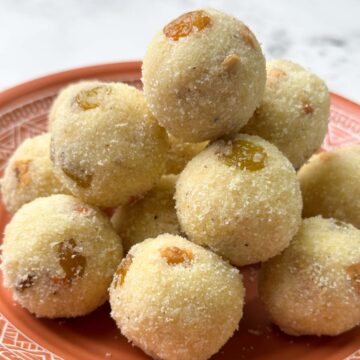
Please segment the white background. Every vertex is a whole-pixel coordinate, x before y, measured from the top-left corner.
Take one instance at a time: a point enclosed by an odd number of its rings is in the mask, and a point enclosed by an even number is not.
[[[215,7],[226,11],[238,17],[250,26],[262,44],[265,53],[268,58],[287,57],[311,69],[325,79],[330,89],[360,103],[360,0],[211,0],[207,1],[195,0],[129,0],[125,1],[115,0],[0,0],[0,90],[24,81],[56,71],[92,64],[142,58],[149,40],[166,23],[183,12],[200,7]]]

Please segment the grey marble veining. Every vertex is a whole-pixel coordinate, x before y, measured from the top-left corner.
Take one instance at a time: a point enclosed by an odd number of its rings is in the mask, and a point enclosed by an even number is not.
[[[312,70],[324,79],[331,90],[360,103],[360,0],[232,0],[172,0],[134,0],[130,1],[110,0],[0,0],[0,89],[4,89],[17,83],[56,71],[91,64],[142,58],[147,45],[154,33],[160,29],[163,24],[185,11],[201,7],[215,7],[231,13],[246,22],[255,33],[262,44],[264,52],[268,58],[289,58]]]

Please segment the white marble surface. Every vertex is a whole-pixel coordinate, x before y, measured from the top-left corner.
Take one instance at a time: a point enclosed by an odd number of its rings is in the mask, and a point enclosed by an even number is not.
[[[238,17],[248,24],[261,42],[267,58],[290,58],[311,69],[325,79],[331,90],[360,103],[360,0],[231,0],[125,0],[0,0],[0,89],[4,89],[21,82],[56,71],[92,64],[142,58],[147,44],[153,35],[164,24],[181,13],[195,8],[208,6],[222,9]]]

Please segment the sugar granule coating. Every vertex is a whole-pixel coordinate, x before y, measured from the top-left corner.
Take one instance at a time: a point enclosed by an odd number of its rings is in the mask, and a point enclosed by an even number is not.
[[[215,254],[179,236],[164,234],[154,239],[149,239],[132,247],[125,260],[121,263],[110,288],[111,315],[124,335],[133,343],[154,358],[177,360],[204,360],[209,358],[219,350],[234,333],[242,316],[245,292],[239,271],[228,264]]]
[[[175,195],[178,218],[182,229],[192,241],[208,247],[235,265],[240,266],[267,260],[269,258],[276,255],[289,245],[290,241],[297,231],[301,221],[302,200],[298,181],[293,167],[275,146],[256,136],[238,134],[229,139],[216,141],[191,160],[180,175],[177,182]]]
[[[73,85],[65,89],[66,97],[60,94],[62,101],[57,107],[51,125],[52,140],[51,145],[51,152],[56,174],[65,185],[77,196],[85,201],[95,205],[106,207],[116,206],[127,203],[131,198],[147,191],[154,185],[164,171],[166,156],[169,147],[165,130],[159,126],[148,110],[145,99],[141,91],[121,83],[107,83],[94,81]]]
[[[120,237],[115,233],[109,220],[105,215],[95,208],[69,195],[53,195],[49,197],[39,198],[25,205],[15,214],[10,223],[6,226],[4,240],[2,248],[2,267],[4,286],[12,290],[14,300],[37,316],[53,318],[62,317],[73,317],[87,314],[94,310],[108,299],[108,289],[117,266],[122,257],[122,246]]]
[[[155,237],[163,233],[180,234],[181,230],[176,214],[174,197],[175,185],[177,177],[173,175],[168,175],[162,177],[158,184],[152,189],[141,199],[132,204],[120,207],[116,210],[111,220],[114,227],[122,239],[125,252],[127,252],[133,245],[151,237]]]
[[[319,215],[326,217],[332,217],[350,223],[360,229],[360,144],[352,144],[327,152],[320,153],[315,155],[302,167],[298,173],[304,203],[303,216],[308,217]]]
[[[241,132],[260,136],[278,147],[294,166],[297,169],[321,146],[327,131],[330,107],[330,98],[328,90],[324,82],[316,75],[289,60],[273,60],[266,63],[267,77],[264,96],[261,103],[250,120]]]
[[[9,160],[5,169],[3,178],[0,180],[1,186],[2,199],[7,210],[12,213],[18,210],[22,205],[31,201],[39,197],[47,196],[58,193],[70,193],[61,182],[56,178],[50,158],[50,134],[46,133],[25,140],[16,150]]]
[[[197,143],[192,143],[184,142],[176,138],[169,134],[169,140],[170,148],[167,155],[167,159],[165,167],[165,174],[179,174],[184,168],[187,163],[196,155],[201,151],[208,145],[208,141]]]
[[[154,38],[148,47],[143,61],[142,72],[145,95],[151,111],[168,132],[177,138],[187,142],[198,142],[215,139],[223,135],[238,131],[250,118],[262,99],[266,79],[265,60],[258,42],[254,35],[245,24],[233,17],[213,9],[204,9],[185,14],[164,27]]]
[[[291,335],[338,335],[360,324],[360,231],[351,225],[332,219],[325,219],[319,216],[304,220],[297,235],[285,251],[262,265],[259,281],[259,289],[260,297],[272,319],[283,331]]]

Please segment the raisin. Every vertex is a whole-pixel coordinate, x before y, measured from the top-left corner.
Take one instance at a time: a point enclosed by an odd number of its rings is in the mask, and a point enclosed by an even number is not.
[[[20,190],[24,188],[31,183],[31,177],[29,173],[29,168],[31,161],[32,160],[16,160],[12,168],[15,173],[15,176],[17,180],[17,186]]]
[[[19,282],[17,282],[15,286],[15,290],[19,292],[22,292],[27,289],[33,286],[35,278],[35,275],[31,274],[27,274],[26,276],[22,278]]]
[[[122,286],[125,280],[126,275],[132,263],[133,257],[132,255],[128,253],[126,257],[122,260],[116,272],[117,277],[114,283],[114,288],[116,288],[118,286]]]
[[[66,278],[66,277],[55,276],[51,276],[50,279],[51,283],[54,285],[60,286],[64,286],[69,285],[69,283],[67,279]]]
[[[211,25],[211,19],[205,11],[200,10],[186,13],[177,18],[164,27],[163,32],[167,38],[169,38],[174,41],[178,41],[180,38],[189,36],[192,32],[196,31],[200,31]]]
[[[347,274],[349,275],[351,279],[352,285],[359,294],[360,294],[360,263],[358,263],[348,267],[346,270]]]
[[[79,187],[86,188],[90,187],[92,180],[92,175],[83,170],[72,165],[66,164],[63,163],[61,167],[62,170],[66,176],[67,176],[76,183]]]
[[[161,248],[160,253],[161,257],[165,258],[168,264],[171,265],[175,265],[180,264],[186,261],[190,262],[193,258],[193,254],[191,250],[185,249],[181,249],[175,246],[170,246],[172,247]]]
[[[237,69],[240,62],[240,56],[236,54],[229,54],[224,60],[222,63],[222,65],[226,71],[230,74],[235,73]]]
[[[240,139],[237,139],[232,141],[230,145],[226,150],[219,153],[220,157],[224,160],[225,164],[229,166],[235,166],[242,170],[257,171],[263,169],[265,166],[265,161],[267,158],[267,154],[264,149],[264,148],[249,141]]]
[[[274,68],[268,72],[267,77],[271,79],[278,79],[287,76],[286,72],[280,69]]]
[[[76,244],[75,239],[71,239],[60,243],[58,248],[59,262],[61,267],[65,273],[65,277],[61,278],[52,278],[55,283],[57,279],[59,283],[63,282],[69,284],[77,277],[82,277],[84,274],[85,268],[87,261],[85,257],[75,250]]]
[[[308,100],[302,100],[302,108],[305,114],[312,114],[314,111],[313,107],[310,105]]]
[[[255,42],[254,37],[252,33],[249,28],[245,25],[241,28],[240,34],[244,42],[252,48],[255,49]]]
[[[73,208],[73,211],[77,213],[82,215],[86,215],[88,214],[90,210],[89,208],[79,204],[77,205]]]
[[[83,110],[90,110],[99,107],[101,104],[101,99],[104,95],[108,95],[112,92],[111,88],[110,88],[106,86],[98,86],[91,89],[83,90],[82,90],[76,95],[75,100],[78,106]]]

